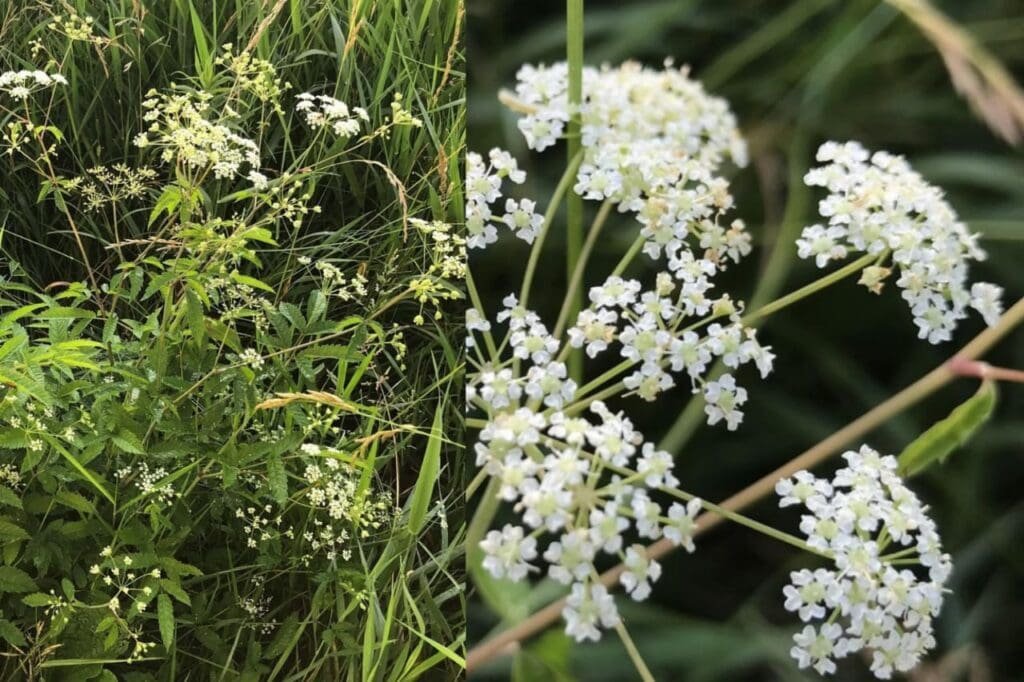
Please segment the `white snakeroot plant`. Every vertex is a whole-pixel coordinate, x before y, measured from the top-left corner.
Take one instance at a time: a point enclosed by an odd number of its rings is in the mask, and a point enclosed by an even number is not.
[[[583,99],[571,105],[567,65],[523,66],[514,94],[504,95],[529,148],[539,153],[555,145],[578,119],[581,145],[544,209],[533,199],[513,196],[527,178],[514,156],[500,149],[467,155],[466,212],[468,250],[495,248],[503,234],[531,245],[520,291],[506,293],[495,311],[484,304],[470,271],[466,279],[473,306],[466,315],[469,425],[479,430],[474,448],[479,474],[469,490],[488,482],[470,538],[478,566],[495,578],[517,581],[547,577],[568,587],[563,614],[567,633],[578,641],[597,639],[612,626],[625,638],[615,600],[599,570],[619,561],[618,583],[634,601],[648,599],[662,570],[645,541],[693,550],[699,512],[706,509],[834,562],[836,569],[795,572],[785,602],[808,626],[794,638],[797,664],[829,674],[836,659],[863,648],[873,652],[872,671],[879,677],[910,669],[933,644],[930,620],[937,615],[950,563],[922,506],[895,474],[894,461],[867,450],[847,455],[848,465],[830,483],[803,472],[778,484],[783,506],[802,504],[810,511],[801,524],[805,540],[712,505],[680,487],[672,455],[644,438],[619,404],[626,397],[656,402],[667,391],[684,390],[703,402],[707,424],[739,429],[749,391],[739,383],[754,369],[764,380],[772,371],[775,353],[760,341],[752,322],[854,273],[875,291],[888,274],[888,258],[900,269],[900,281],[924,335],[934,342],[945,339],[968,305],[979,309],[991,324],[1000,311],[998,287],[967,283],[967,262],[982,255],[939,191],[927,185],[900,158],[880,153],[871,158],[856,143],[824,145],[818,159],[833,164],[808,173],[807,183],[826,186],[833,194],[821,204],[830,224],[806,228],[795,249],[821,266],[861,251],[862,258],[754,312],[718,288],[719,274],[751,252],[750,237],[741,221],[727,216],[734,204],[724,169],[746,164],[746,148],[728,105],[669,62],[660,70],[633,64],[582,70]],[[530,306],[530,292],[544,243],[563,198],[569,193],[602,204],[577,257],[557,319],[548,320]],[[611,273],[586,282],[586,260],[614,211],[630,216],[634,242]],[[488,530],[503,502],[512,508],[501,529]],[[647,262],[631,276],[631,267],[639,257]],[[923,566],[928,576],[913,574],[910,564]]]

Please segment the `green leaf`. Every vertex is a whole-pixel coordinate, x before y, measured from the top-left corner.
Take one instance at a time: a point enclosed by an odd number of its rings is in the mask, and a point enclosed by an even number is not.
[[[573,645],[564,632],[555,630],[544,634],[538,641],[523,648],[517,653],[513,662],[512,682],[569,682],[574,679],[570,673],[569,660]]]
[[[440,456],[443,439],[443,418],[444,404],[440,403],[436,408],[434,418],[417,481],[410,500],[408,528],[413,535],[418,534],[423,527],[440,470]]]
[[[18,647],[26,647],[27,643],[23,634],[13,623],[5,619],[0,619],[0,637],[13,646]]]
[[[87,498],[81,494],[66,490],[62,490],[53,497],[55,501],[77,511],[87,514],[95,514],[96,510],[92,502]]]
[[[12,542],[18,542],[29,539],[31,536],[22,528],[8,519],[0,517],[0,543],[4,544]]]
[[[277,293],[276,290],[260,280],[249,276],[243,275],[236,271],[231,273],[230,278],[234,283],[247,285],[253,288],[265,291],[269,293]]]
[[[148,226],[152,226],[159,218],[161,214],[165,213],[169,215],[176,210],[181,201],[181,190],[175,185],[169,185],[159,198],[150,214],[148,222]]]
[[[22,593],[37,592],[39,588],[32,578],[22,570],[12,566],[0,566],[0,592],[11,593]]]
[[[165,591],[178,601],[186,605],[191,606],[191,600],[178,581],[164,578],[160,580],[160,584],[163,590]]]
[[[162,593],[158,596],[157,603],[157,608],[159,628],[165,649],[170,650],[174,638],[175,626],[175,621],[173,611],[173,605],[169,596]]]
[[[19,509],[23,509],[21,498],[16,493],[6,486],[0,486],[0,504],[14,507]]]
[[[123,430],[118,433],[111,436],[111,440],[123,451],[133,454],[145,454],[145,448],[141,439],[135,434],[127,430]]]
[[[991,416],[995,407],[997,396],[996,383],[987,379],[973,396],[953,410],[948,417],[938,422],[907,446],[899,456],[899,471],[902,476],[909,477],[921,472],[936,462],[942,463],[958,447],[964,444]]]
[[[43,607],[55,604],[58,600],[53,595],[37,592],[28,595],[22,598],[22,602],[29,607]]]
[[[284,504],[288,498],[288,491],[287,476],[283,462],[278,453],[271,453],[267,458],[267,467],[268,483],[272,494],[275,500],[280,504]]]

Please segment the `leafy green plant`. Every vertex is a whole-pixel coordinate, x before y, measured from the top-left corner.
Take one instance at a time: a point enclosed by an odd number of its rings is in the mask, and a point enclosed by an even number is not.
[[[11,71],[0,97],[4,126],[5,223],[3,244],[10,270],[0,293],[0,420],[1,504],[0,633],[10,653],[0,661],[5,679],[322,679],[405,680],[460,665],[459,497],[444,482],[458,481],[457,412],[451,398],[461,354],[444,340],[457,325],[446,312],[459,298],[463,244],[456,230],[462,121],[457,2],[192,3],[184,2],[47,4],[28,1],[2,24]]]

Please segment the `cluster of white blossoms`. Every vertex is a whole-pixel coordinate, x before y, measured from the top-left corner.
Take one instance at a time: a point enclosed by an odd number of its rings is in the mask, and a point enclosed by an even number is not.
[[[781,506],[802,504],[810,513],[802,516],[800,527],[810,546],[833,558],[834,569],[799,570],[791,573],[791,583],[784,588],[785,606],[807,624],[795,637],[791,652],[801,668],[812,667],[822,675],[836,671],[836,660],[863,649],[871,653],[871,671],[881,680],[912,669],[935,644],[931,620],[941,611],[944,587],[952,568],[950,555],[943,553],[935,523],[927,515],[927,509],[899,477],[896,457],[880,455],[868,446],[843,454],[846,464],[830,482],[803,471],[776,484]]]
[[[503,196],[503,184],[506,179],[515,184],[522,184],[526,178],[525,172],[519,169],[516,159],[508,152],[495,148],[489,152],[487,163],[477,152],[466,153],[466,214],[467,248],[483,248],[497,241],[499,226],[503,225],[513,231],[516,236],[528,243],[532,243],[543,223],[543,216],[536,212],[536,203],[528,199],[517,200],[508,197],[503,205],[504,212],[498,215],[493,207]]]
[[[40,70],[21,70],[0,73],[0,92],[4,92],[13,99],[21,101],[25,100],[34,92],[50,88],[59,85],[67,85],[67,79],[59,73],[49,74]]]
[[[133,484],[140,494],[150,496],[152,500],[161,504],[169,504],[181,496],[171,483],[161,483],[169,474],[165,467],[159,466],[151,469],[146,462],[138,462],[138,463],[120,468],[115,473],[116,478],[122,483]]]
[[[1000,287],[987,283],[968,283],[968,263],[984,259],[985,253],[978,247],[976,235],[971,234],[938,188],[926,182],[902,157],[879,151],[872,154],[857,142],[826,142],[817,151],[817,160],[825,165],[810,170],[804,178],[807,185],[827,188],[829,195],[819,203],[819,213],[829,224],[807,226],[797,244],[800,257],[814,258],[818,268],[856,252],[878,255],[878,262],[865,270],[862,282],[877,292],[890,272],[884,265],[889,256],[900,272],[896,284],[910,307],[921,338],[936,343],[949,340],[957,322],[967,316],[967,307],[974,307],[991,326],[1002,312]]]
[[[150,124],[148,130],[136,136],[134,142],[139,148],[154,147],[161,149],[161,159],[166,163],[176,163],[195,171],[211,170],[216,178],[223,179],[243,174],[241,168],[247,165],[251,171],[260,167],[260,152],[256,143],[236,133],[222,121],[215,119],[211,103],[212,95],[204,92],[182,91],[163,93],[151,89],[142,105],[145,110],[143,119]]]
[[[500,482],[499,498],[514,504],[523,525],[506,524],[501,530],[491,530],[480,545],[485,554],[483,565],[494,577],[522,580],[540,568],[534,563],[544,559],[549,577],[572,588],[564,613],[567,633],[578,641],[600,639],[602,629],[616,624],[619,616],[613,598],[597,579],[600,555],[615,557],[627,566],[619,582],[635,601],[645,600],[661,573],[660,565],[646,554],[645,545],[626,541],[631,531],[648,541],[664,537],[693,552],[694,520],[702,504],[695,498],[685,505],[675,501],[666,509],[654,497],[662,487],[675,487],[672,456],[648,443],[623,414],[612,412],[602,401],[591,402],[586,418],[559,411],[540,412],[526,407],[502,410],[492,417],[475,444],[477,463]],[[563,387],[572,382],[564,378],[564,364],[559,371],[550,365],[546,374],[534,372],[523,391],[540,402],[552,397],[556,405],[563,400]],[[478,396],[516,392],[504,371],[485,377]],[[550,533],[556,537],[541,551],[537,538]]]
[[[345,103],[332,97],[324,95],[316,95],[307,92],[297,95],[298,102],[295,109],[304,115],[306,123],[314,129],[326,128],[331,130],[334,134],[342,138],[349,138],[359,133],[361,122],[369,121],[369,115],[365,109],[358,107],[349,108]]]
[[[717,263],[725,257],[736,260],[750,252],[750,240],[741,220],[722,225],[721,216],[734,205],[727,182],[718,172],[728,160],[741,167],[747,163],[747,150],[726,100],[708,95],[700,82],[688,78],[688,70],[667,66],[659,71],[630,61],[618,67],[586,68],[583,73],[583,102],[580,108],[584,154],[573,190],[589,200],[612,201],[620,211],[634,213],[641,225],[647,253],[653,258],[664,255],[672,272],[685,265],[678,260],[691,254],[690,240],[696,241],[707,259]],[[540,151],[552,145],[564,130],[569,117],[567,67],[563,62],[547,67],[523,66],[517,75],[516,106],[527,113],[517,123],[531,149]]]
[[[313,516],[312,525],[301,535],[315,553],[323,553],[327,560],[332,562],[339,558],[349,560],[354,537],[365,538],[386,527],[393,518],[395,511],[392,495],[386,491],[359,491],[361,470],[339,460],[340,452],[314,443],[306,443],[299,448],[309,462],[302,475],[308,485],[304,498],[317,513]]]
[[[619,620],[614,598],[598,580],[595,564],[606,554],[625,564],[620,583],[633,600],[645,600],[662,569],[630,535],[648,541],[664,537],[690,551],[700,501],[676,490],[672,456],[644,440],[626,417],[595,397],[608,385],[581,387],[570,377],[566,361],[573,348],[594,359],[603,353],[618,355],[618,363],[602,380],[621,382],[611,391],[652,401],[683,377],[688,389],[703,398],[708,422],[738,428],[747,391],[736,383],[734,372],[749,362],[765,376],[771,371],[774,355],[741,320],[741,308],[727,295],[714,292],[714,276],[750,252],[749,237],[738,220],[723,227],[720,219],[733,205],[727,181],[718,176],[724,162],[746,163],[745,148],[725,101],[711,97],[681,69],[655,71],[630,63],[618,68],[584,71],[583,157],[573,190],[586,199],[616,203],[620,212],[633,213],[639,222],[638,246],[659,266],[651,283],[614,274],[587,290],[588,305],[553,331],[510,294],[492,322],[482,310],[470,310],[466,322],[474,366],[467,386],[469,405],[487,414],[476,445],[477,464],[498,481],[498,497],[512,504],[522,521],[490,531],[482,543],[485,568],[495,576],[522,580],[546,563],[546,575],[571,587],[564,614],[568,633],[578,640],[597,639]],[[481,249],[497,241],[501,224],[527,243],[535,242],[545,221],[532,200],[505,199],[500,217],[505,179],[521,184],[526,177],[511,154],[494,148],[487,157],[467,155],[467,246]],[[565,65],[522,68],[513,109],[527,113],[519,124],[530,147],[541,152],[562,135],[569,117]],[[656,499],[664,493],[685,499],[665,507]],[[726,367],[726,374],[708,376],[716,359]],[[503,341],[490,337],[497,325],[508,327]],[[545,533],[556,537],[543,548],[537,543]]]

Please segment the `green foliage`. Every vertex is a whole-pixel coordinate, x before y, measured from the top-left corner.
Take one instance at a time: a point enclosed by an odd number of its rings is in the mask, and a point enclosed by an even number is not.
[[[934,464],[942,464],[955,449],[962,446],[975,435],[979,428],[991,418],[995,409],[998,390],[994,381],[988,380],[983,382],[975,394],[957,407],[944,419],[936,423],[907,446],[898,457],[900,472],[902,476],[912,476],[925,470]]]
[[[462,356],[441,340],[459,325],[448,304],[460,296],[459,273],[438,270],[438,234],[456,221],[463,128],[459,3],[412,0],[386,4],[341,0],[281,3],[162,1],[60,4],[25,1],[0,9],[0,70],[40,69],[68,80],[18,103],[0,91],[0,114],[13,132],[1,142],[0,218],[6,267],[0,293],[0,627],[2,679],[103,680],[259,679],[404,680],[456,670],[461,629],[460,522],[458,416],[452,398]],[[311,92],[317,116],[296,107]]]

